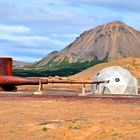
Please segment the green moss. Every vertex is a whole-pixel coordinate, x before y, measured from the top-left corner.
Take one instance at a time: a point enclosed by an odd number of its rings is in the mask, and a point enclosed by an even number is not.
[[[49,128],[45,127],[44,127],[41,129],[45,132],[47,132]]]

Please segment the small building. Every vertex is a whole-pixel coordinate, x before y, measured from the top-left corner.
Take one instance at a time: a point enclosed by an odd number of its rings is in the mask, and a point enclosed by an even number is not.
[[[95,84],[91,85],[91,90],[93,94],[117,94],[130,95],[134,95],[138,94],[138,82],[136,78],[126,69],[123,68],[119,66],[113,66],[105,68],[100,71],[94,76],[93,81],[96,81],[109,80],[109,83]]]

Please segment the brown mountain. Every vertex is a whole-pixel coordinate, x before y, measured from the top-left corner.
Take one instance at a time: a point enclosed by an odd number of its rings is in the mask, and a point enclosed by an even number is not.
[[[106,56],[109,60],[127,57],[140,57],[140,32],[139,32],[123,23],[118,21],[102,25],[84,32],[78,37],[77,37],[75,41],[59,52],[52,53],[38,62],[33,65],[37,67],[45,65],[51,61],[52,62],[60,63],[65,60],[66,60],[70,63],[79,62],[83,62],[89,60],[97,59],[98,60],[103,60]]]
[[[137,31],[132,28],[121,22],[117,21],[118,22],[114,22],[100,26],[97,27],[88,31],[87,31],[80,35],[81,36],[74,41],[74,42],[63,50],[62,49],[62,53],[69,54],[70,52],[70,54],[74,53],[76,55],[81,59],[91,59],[96,57],[99,59],[104,59],[107,54],[109,59],[116,59],[122,57],[140,57],[140,32]]]

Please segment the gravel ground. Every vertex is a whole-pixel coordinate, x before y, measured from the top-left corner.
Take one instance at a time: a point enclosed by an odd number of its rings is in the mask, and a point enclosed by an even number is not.
[[[29,98],[13,97],[0,97],[0,139],[3,140],[20,140],[18,139],[25,140],[86,140],[84,139],[93,140],[140,140],[140,135],[139,131],[140,127],[140,102],[116,102],[109,99],[107,100],[96,99],[76,100],[68,100],[64,98],[60,98],[52,99],[54,98],[43,99],[33,98],[27,99]]]

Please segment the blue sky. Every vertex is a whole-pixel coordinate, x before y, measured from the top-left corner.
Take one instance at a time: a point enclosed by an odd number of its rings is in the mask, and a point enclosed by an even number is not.
[[[0,0],[0,56],[5,56],[12,57],[17,60],[29,62],[37,61],[51,52],[55,50],[60,50],[67,46],[70,43],[75,40],[76,37],[86,30],[93,28],[99,25],[118,20],[123,22],[136,29],[140,31],[140,1],[124,0],[22,0],[24,1],[16,0]]]

